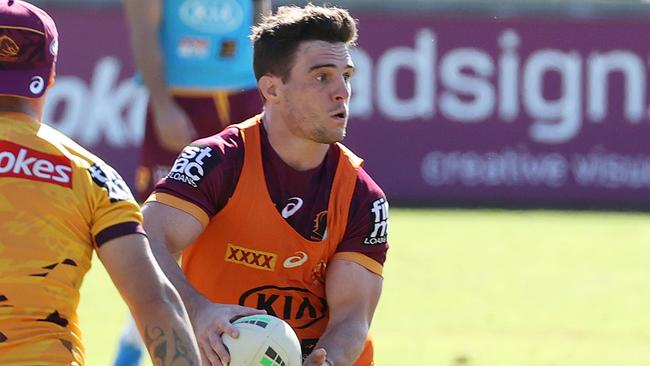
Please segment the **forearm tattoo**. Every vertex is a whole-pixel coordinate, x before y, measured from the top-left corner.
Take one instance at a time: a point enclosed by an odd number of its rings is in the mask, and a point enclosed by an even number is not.
[[[146,325],[145,330],[145,345],[151,356],[153,365],[174,366],[194,366],[195,364],[190,353],[191,348],[179,337],[175,329],[171,328],[171,335],[165,333],[161,327],[157,326],[150,327]]]

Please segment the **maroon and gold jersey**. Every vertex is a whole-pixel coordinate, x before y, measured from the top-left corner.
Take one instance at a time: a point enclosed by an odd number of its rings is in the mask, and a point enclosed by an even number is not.
[[[76,311],[79,301],[79,290],[84,276],[90,267],[93,249],[116,237],[142,232],[142,217],[138,206],[125,183],[112,168],[60,133],[26,115],[18,113],[0,113],[0,365],[84,365],[83,349]]]
[[[191,246],[183,252],[183,269],[192,286],[214,302],[234,303],[266,310],[270,314],[282,318],[294,328],[301,342],[304,355],[309,354],[326,328],[329,315],[325,293],[326,268],[329,262],[337,258],[352,261],[377,274],[382,274],[387,248],[388,206],[383,192],[361,168],[362,160],[340,144],[332,144],[322,164],[311,170],[298,172],[282,161],[270,144],[258,115],[215,136],[201,140],[185,148],[167,176],[157,187],[150,199],[186,211],[204,225],[204,231]],[[367,366],[372,364],[372,342],[368,340],[365,351],[355,365]]]
[[[239,129],[231,127],[216,135],[199,140],[184,149],[165,178],[159,182],[150,200],[155,200],[178,208],[191,214],[205,226],[227,205],[237,186],[243,166],[245,152],[243,139]],[[323,240],[327,233],[328,206],[332,187],[340,155],[337,145],[332,144],[322,165],[310,170],[298,172],[285,163],[272,148],[264,129],[260,126],[260,140],[265,183],[260,189],[267,189],[278,214],[295,230],[306,239],[317,242]],[[345,233],[337,247],[337,252],[355,253],[359,263],[371,271],[381,275],[388,247],[388,203],[384,193],[363,168],[358,167]]]

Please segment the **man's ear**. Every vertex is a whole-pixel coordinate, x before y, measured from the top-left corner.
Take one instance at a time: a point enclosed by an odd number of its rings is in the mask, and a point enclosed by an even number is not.
[[[264,99],[272,103],[278,103],[280,100],[280,91],[282,84],[281,78],[271,75],[264,75],[259,79],[258,84],[259,89]]]

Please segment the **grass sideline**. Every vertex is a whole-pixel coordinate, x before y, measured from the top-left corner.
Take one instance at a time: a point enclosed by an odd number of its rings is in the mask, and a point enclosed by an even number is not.
[[[647,214],[633,213],[529,211],[413,210],[392,208],[391,213],[389,259],[385,269],[384,292],[372,326],[376,346],[376,364],[380,366],[425,365],[538,366],[644,366],[650,358],[650,290],[650,226]],[[117,336],[124,323],[126,309],[99,262],[95,262],[82,288],[80,319],[87,347],[87,364],[94,366],[110,365],[117,345]]]

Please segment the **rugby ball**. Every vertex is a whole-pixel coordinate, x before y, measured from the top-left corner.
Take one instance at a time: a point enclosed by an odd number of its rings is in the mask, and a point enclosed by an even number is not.
[[[235,339],[224,333],[222,337],[223,343],[227,347],[231,360],[227,366],[251,366],[255,365],[274,366],[302,366],[302,361],[300,344],[297,336],[293,329],[283,320],[269,315],[255,315],[240,318],[233,322],[233,326],[239,330],[239,337]]]

